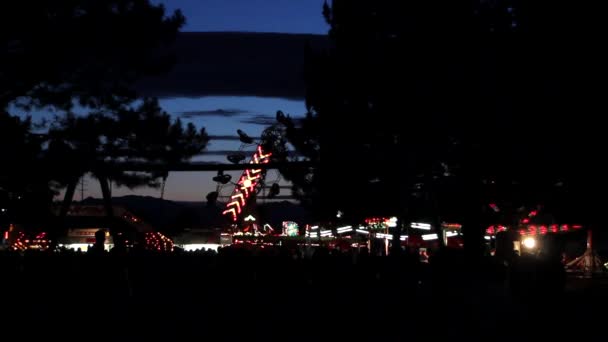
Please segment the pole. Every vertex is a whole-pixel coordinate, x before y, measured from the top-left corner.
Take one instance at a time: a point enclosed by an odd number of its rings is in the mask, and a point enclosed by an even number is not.
[[[588,270],[591,276],[596,271],[595,268],[595,254],[593,250],[592,237],[592,232],[591,228],[588,228],[587,233],[587,240],[586,245],[587,249],[585,253],[584,264],[585,262],[585,268],[586,272]]]
[[[84,199],[84,192],[85,188],[84,190],[85,184],[85,177],[84,174],[81,178],[81,203]]]

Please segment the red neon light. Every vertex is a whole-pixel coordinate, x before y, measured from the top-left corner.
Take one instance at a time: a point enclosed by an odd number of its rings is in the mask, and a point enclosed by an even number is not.
[[[226,205],[226,210],[222,213],[225,215],[232,215],[232,220],[236,222],[239,216],[242,212],[242,208],[246,205],[246,201],[255,190],[258,185],[263,174],[262,169],[246,169],[239,179],[233,193],[231,197],[232,201]],[[258,146],[257,149],[249,163],[252,164],[266,164],[270,162],[271,153],[264,154],[261,146]]]
[[[500,232],[506,231],[507,229],[507,227],[503,226],[498,226],[498,227],[497,231]]]
[[[534,210],[530,212],[529,215],[531,217],[532,217],[536,216],[538,212],[535,210]]]
[[[572,228],[575,229],[581,229],[582,227],[582,225],[573,225]]]
[[[528,218],[524,218],[523,220],[522,218],[522,223],[526,224],[530,222],[530,219]]]
[[[236,200],[238,197],[240,200],[240,202],[243,207],[245,204],[245,199],[243,194],[241,193],[231,196],[231,199]]]
[[[238,214],[242,213],[241,212],[241,206],[239,202],[237,201],[232,201],[227,204],[227,207],[235,207]]]
[[[8,240],[9,238],[9,233],[10,232],[6,231],[4,233],[4,240]]]
[[[486,233],[491,235],[495,233],[495,231],[494,226],[491,226],[486,229]]]
[[[264,154],[261,146],[258,146],[257,150],[258,156],[259,154],[260,159],[268,159],[270,158],[272,154],[270,153]],[[268,163],[269,161],[270,160],[265,160],[264,163]]]
[[[231,213],[233,217],[233,221],[235,221],[239,218],[238,217],[234,208],[233,208],[223,211],[223,215],[225,215],[229,213]]]
[[[560,227],[560,231],[568,231],[569,229],[568,225],[566,224],[565,224]]]
[[[522,230],[519,230],[519,234],[521,235],[525,235],[526,233],[526,231],[524,229],[520,229]]]
[[[537,230],[536,226],[532,225],[530,226],[529,227],[529,231],[531,235],[535,235],[537,234]]]
[[[558,232],[558,226],[555,224],[551,225],[550,228],[551,232],[555,233]]]
[[[540,232],[542,235],[547,234],[548,231],[546,226],[541,226],[540,228]]]

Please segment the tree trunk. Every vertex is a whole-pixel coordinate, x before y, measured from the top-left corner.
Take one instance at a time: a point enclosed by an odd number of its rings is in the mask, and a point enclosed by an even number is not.
[[[439,246],[442,249],[446,247],[447,245],[447,241],[445,238],[445,233],[442,227],[442,221],[438,214],[436,213],[433,217],[432,226],[435,227],[435,230],[438,236]]]
[[[75,192],[77,185],[78,181],[77,179],[75,180],[70,182],[67,187],[66,190],[62,204],[59,216],[60,222],[63,225],[65,217],[66,217],[72,203]]]
[[[393,232],[392,239],[392,243],[391,254],[394,256],[399,256],[401,253],[401,231],[403,227],[406,227],[409,222],[405,223],[405,219],[403,215],[399,215],[397,222],[397,227],[395,227]]]
[[[476,264],[480,262],[484,255],[485,242],[484,239],[484,228],[480,213],[469,213],[463,223],[463,235],[465,255],[469,263]]]
[[[114,216],[112,204],[111,191],[109,185],[108,178],[104,176],[98,176],[102,193],[103,198],[104,208],[106,212],[107,217],[109,218]]]
[[[78,182],[78,177],[68,184],[61,206],[60,210],[59,215],[56,222],[56,228],[49,232],[53,247],[56,246],[58,236],[64,231],[66,224],[65,220],[71,206],[75,192]]]

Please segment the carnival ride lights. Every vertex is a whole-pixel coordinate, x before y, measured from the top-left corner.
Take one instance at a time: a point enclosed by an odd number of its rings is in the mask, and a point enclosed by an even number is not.
[[[453,237],[458,236],[458,233],[457,232],[447,231],[446,233],[446,237]]]
[[[563,224],[561,225],[553,224],[551,225],[527,225],[525,228],[521,228],[517,230],[520,235],[525,236],[531,235],[529,236],[545,235],[549,233],[570,232],[568,231],[578,230],[582,229],[582,225],[573,225]],[[494,235],[500,232],[506,231],[509,229],[504,226],[491,226],[486,229],[486,235]]]
[[[299,225],[296,223],[292,221],[286,221],[282,223],[283,229],[283,235],[292,237],[294,236],[298,236],[299,234]]]
[[[442,228],[448,230],[460,230],[462,227],[462,225],[457,223],[449,223],[443,222],[441,225]]]
[[[391,227],[396,227],[397,225],[397,219],[396,217],[392,218],[376,217],[372,218],[368,218],[364,221],[367,228],[373,230],[380,230],[385,229]]]
[[[374,236],[378,239],[393,240],[393,238],[392,234],[378,233]],[[408,236],[406,235],[401,235],[400,237],[400,241],[406,241],[408,238]]]
[[[436,234],[425,234],[421,236],[424,241],[436,240],[438,239],[438,235]]]
[[[353,230],[352,226],[344,226],[346,227],[341,227],[336,229],[336,232],[339,234],[350,232],[353,232]]]
[[[321,230],[319,234],[320,234],[321,237],[332,237],[333,235],[331,230]]]
[[[602,266],[602,262],[599,256],[595,250],[593,246],[592,237],[592,230],[588,228],[587,233],[587,238],[586,249],[584,253],[567,264],[566,265],[567,269],[572,270],[576,270],[583,271],[586,276],[590,276],[594,273],[596,273],[604,271],[601,266]]]
[[[427,230],[431,230],[431,225],[427,223],[412,222],[410,225],[411,228],[416,229]]]
[[[173,241],[169,238],[160,233],[156,232],[146,232],[144,238],[144,249],[151,250],[161,252],[170,252],[174,250],[174,245]]]
[[[233,195],[230,197],[231,201],[227,203],[226,208],[222,214],[230,216],[233,222],[237,222],[247,202],[247,201],[256,190],[263,176],[264,172],[262,169],[257,169],[251,168],[245,170],[234,188]],[[266,164],[270,162],[271,153],[265,153],[263,150],[261,145],[258,145],[257,149],[252,158],[249,164]]]
[[[211,250],[217,251],[220,246],[219,244],[185,244],[187,245],[183,245],[183,249],[188,252],[200,251]]]
[[[24,251],[30,249],[40,250],[42,251],[47,250],[50,246],[50,240],[47,239],[47,233],[43,232],[38,234],[32,239],[28,239],[23,232],[18,232],[15,240],[11,245],[11,249],[17,251]]]
[[[270,233],[274,232],[274,228],[272,228],[272,226],[270,224],[266,223],[265,225],[264,223],[263,229],[265,233]]]

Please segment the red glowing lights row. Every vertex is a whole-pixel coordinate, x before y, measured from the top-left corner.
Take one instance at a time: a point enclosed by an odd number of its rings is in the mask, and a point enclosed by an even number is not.
[[[50,245],[50,241],[46,238],[47,234],[46,232],[39,233],[32,239],[28,239],[23,232],[18,232],[16,238],[11,244],[11,248],[16,251],[24,251],[28,249],[35,249],[44,251],[48,249]],[[8,232],[5,232],[5,239],[8,239]]]
[[[225,215],[231,215],[232,221],[236,222],[246,204],[247,200],[255,190],[263,174],[262,169],[246,169],[241,176],[235,187],[231,200],[226,206],[226,210],[222,212]],[[260,144],[257,149],[250,162],[250,164],[266,164],[270,162],[271,153],[264,153]]]
[[[548,233],[568,232],[568,231],[581,229],[583,227],[580,225],[569,225],[565,224],[561,225],[554,224],[549,226],[543,225],[538,226],[534,225],[530,225],[525,229],[519,229],[518,231],[520,235],[544,235]],[[504,226],[491,226],[486,229],[486,234],[493,235],[499,232],[505,231],[508,229]]]
[[[156,232],[147,232],[144,237],[145,245],[145,249],[154,251],[163,252],[169,252],[173,251],[174,247],[173,241],[169,238],[160,233]]]

